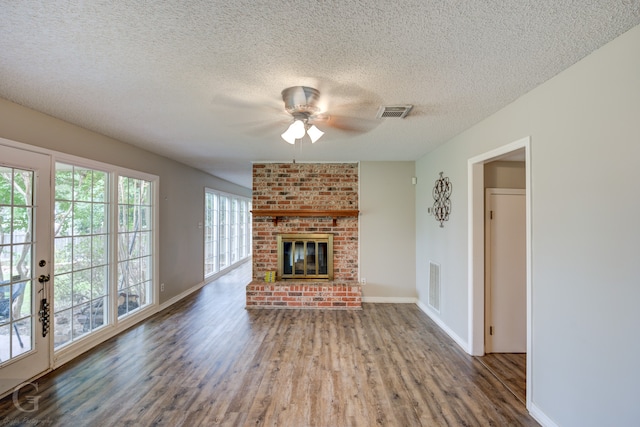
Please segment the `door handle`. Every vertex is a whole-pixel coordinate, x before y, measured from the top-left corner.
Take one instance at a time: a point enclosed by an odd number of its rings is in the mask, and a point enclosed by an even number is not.
[[[43,284],[49,281],[50,280],[50,276],[48,273],[45,277],[45,275],[41,275],[38,277],[38,281]]]

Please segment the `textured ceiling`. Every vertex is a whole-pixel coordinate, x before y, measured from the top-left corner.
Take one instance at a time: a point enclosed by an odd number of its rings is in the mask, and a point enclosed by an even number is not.
[[[439,1],[435,0],[383,1],[188,1],[81,1],[1,0],[0,5],[0,96],[78,125],[187,163],[240,185],[251,187],[251,161],[306,161],[415,160],[553,76],[640,22],[640,0]],[[327,134],[313,146],[307,139],[293,148],[279,137],[289,122],[279,94],[285,87],[306,83],[320,89],[329,114],[337,112],[368,120],[367,133],[351,133],[318,124]],[[415,108],[406,119],[374,119],[379,105],[414,104]]]

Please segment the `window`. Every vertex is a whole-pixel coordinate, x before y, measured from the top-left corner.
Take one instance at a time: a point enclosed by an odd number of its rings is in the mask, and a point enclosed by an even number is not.
[[[139,177],[124,176],[113,170],[100,170],[58,161],[55,172],[54,275],[54,349],[59,349],[106,325],[117,323],[118,319],[153,302],[153,236],[154,232],[153,215],[153,182]]]
[[[232,264],[238,261],[239,255],[239,244],[238,237],[239,239],[238,220],[238,198],[232,198],[230,205],[229,225],[230,233],[230,241],[231,263]]]
[[[57,163],[55,177],[54,269],[54,309],[55,347],[66,344],[100,327],[109,322],[108,300],[109,294],[109,220],[108,216],[109,202],[109,189],[108,174],[103,171],[88,169],[66,164]]]
[[[140,179],[119,176],[118,181],[118,246],[117,250],[118,258],[118,316],[125,315],[132,311],[149,304],[152,287],[152,253],[151,182]]]
[[[204,273],[206,277],[218,272],[250,256],[251,229],[250,216],[251,203],[247,198],[220,193],[207,188],[205,192],[204,257]]]
[[[207,192],[205,195],[205,206],[204,243],[205,277],[215,273],[218,271],[219,248],[218,245],[218,225],[219,221],[218,210],[218,198],[214,193]]]

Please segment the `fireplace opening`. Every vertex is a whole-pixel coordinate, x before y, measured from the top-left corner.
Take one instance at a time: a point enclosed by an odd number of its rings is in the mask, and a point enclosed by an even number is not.
[[[281,234],[277,236],[278,260],[278,267],[277,278],[285,280],[333,280],[333,234]]]

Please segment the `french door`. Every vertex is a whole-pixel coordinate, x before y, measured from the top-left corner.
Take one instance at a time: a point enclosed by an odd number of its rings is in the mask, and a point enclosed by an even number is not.
[[[50,156],[0,145],[0,394],[6,393],[49,369],[51,349],[47,305],[51,301],[49,282],[51,271],[51,187]]]

